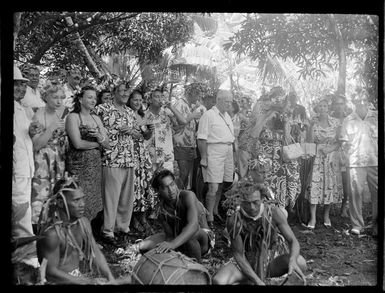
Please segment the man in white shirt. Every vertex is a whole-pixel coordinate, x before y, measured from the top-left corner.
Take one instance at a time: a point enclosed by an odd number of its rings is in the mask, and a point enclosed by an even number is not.
[[[351,192],[349,195],[349,213],[352,226],[351,233],[357,235],[361,233],[365,226],[362,214],[362,206],[365,180],[367,182],[371,194],[372,206],[372,235],[377,237],[378,191],[378,112],[369,109],[369,104],[367,97],[363,96],[352,100],[356,110],[345,118],[342,125],[339,139],[343,143],[342,146],[347,158],[347,167],[350,178],[350,184]]]
[[[26,93],[24,97],[21,101],[21,105],[25,108],[28,118],[31,120],[34,114],[38,108],[45,106],[45,102],[42,100],[38,86],[40,78],[40,72],[37,66],[33,64],[25,63],[21,68],[22,73],[29,81],[27,85]]]
[[[197,134],[198,146],[201,156],[201,165],[204,182],[208,182],[208,190],[205,201],[207,210],[209,211],[208,222],[210,228],[213,228],[214,215],[220,218],[218,211],[218,206],[221,198],[223,182],[232,182],[234,169],[233,158],[233,143],[235,139],[233,125],[231,118],[227,112],[231,106],[233,99],[231,92],[224,90],[218,90],[216,97],[216,105],[202,115],[200,120]]]
[[[18,68],[14,65],[14,110],[13,131],[14,135],[13,154],[12,201],[12,240],[17,240],[23,238],[35,236],[32,229],[31,206],[31,182],[34,172],[34,166],[33,147],[29,132],[33,131],[30,126],[30,122],[24,108],[21,104],[21,101],[25,95],[28,79],[24,78]],[[36,253],[36,243],[32,242],[22,247],[22,250],[26,252],[24,257],[20,261],[35,267],[39,266]],[[18,248],[13,254],[18,256]]]

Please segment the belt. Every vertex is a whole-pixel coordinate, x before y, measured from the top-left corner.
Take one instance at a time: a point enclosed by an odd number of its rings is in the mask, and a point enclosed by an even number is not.
[[[209,144],[220,144],[231,145],[234,143],[230,142],[226,143],[219,142],[217,143],[206,143]]]

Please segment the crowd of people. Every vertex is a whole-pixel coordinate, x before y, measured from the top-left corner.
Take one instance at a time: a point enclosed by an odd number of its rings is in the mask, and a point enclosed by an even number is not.
[[[377,236],[378,132],[378,113],[371,109],[367,95],[357,95],[352,100],[355,109],[348,109],[346,97],[339,94],[324,96],[314,103],[314,115],[310,118],[294,92],[287,93],[278,85],[257,99],[252,108],[245,96],[236,100],[231,91],[220,89],[212,95],[191,91],[173,98],[173,103],[162,88],[153,88],[147,100],[139,88],[132,89],[123,81],[116,83],[113,89],[99,89],[84,80],[80,69],[69,69],[65,79],[55,74],[39,89],[40,71],[35,65],[26,64],[19,68],[14,65],[14,123],[12,205],[12,240],[29,239],[23,246],[22,262],[38,269],[44,258],[47,262],[47,280],[53,283],[83,284],[89,282],[79,270],[79,261],[85,259],[91,269],[94,263],[109,284],[119,283],[112,275],[100,248],[106,245],[117,247],[126,243],[130,237],[147,236],[144,240],[138,239],[133,247],[137,254],[155,248],[159,254],[176,249],[200,262],[215,246],[215,221],[223,224],[234,258],[213,276],[213,284],[229,284],[247,282],[264,285],[265,278],[294,273],[305,281],[306,262],[300,254],[299,244],[288,224],[288,219],[302,193],[309,204],[308,221],[302,224],[309,230],[317,229],[316,206],[323,206],[323,224],[327,229],[333,226],[330,217],[331,206],[337,204],[341,206],[340,217],[350,217],[352,234],[359,235],[370,226],[373,235]],[[258,249],[272,249],[274,243],[281,243],[282,255],[270,260],[265,271],[261,271],[260,255],[255,257]],[[372,207],[372,222],[365,224],[362,213],[365,181],[370,188]],[[288,146],[301,146],[302,153],[294,158],[287,158]],[[152,220],[156,220],[164,230],[156,233]],[[278,233],[285,241],[277,241]],[[15,247],[15,256],[22,247]],[[305,171],[310,162],[311,172]]]

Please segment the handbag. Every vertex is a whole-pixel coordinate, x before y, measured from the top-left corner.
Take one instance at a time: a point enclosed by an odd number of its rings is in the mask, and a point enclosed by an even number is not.
[[[300,144],[305,156],[309,156],[311,157],[316,155],[316,144],[314,143],[302,143]]]
[[[284,161],[296,160],[297,159],[301,157],[304,153],[303,149],[302,149],[300,144],[295,142],[293,138],[291,136],[291,139],[293,143],[292,144],[288,144],[286,139],[286,141],[287,145],[283,146],[282,149],[282,156]]]

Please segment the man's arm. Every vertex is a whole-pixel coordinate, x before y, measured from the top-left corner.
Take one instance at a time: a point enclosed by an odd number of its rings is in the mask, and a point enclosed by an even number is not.
[[[175,107],[171,105],[171,102],[169,102],[165,104],[166,107],[171,110],[171,111],[175,116],[179,125],[183,125],[187,124],[186,118],[184,117],[183,116]]]
[[[91,240],[92,242],[91,246],[92,245],[95,255],[94,259],[95,263],[104,276],[108,279],[109,283],[110,284],[114,283],[115,279],[108,265],[104,255],[100,250],[100,249],[95,240],[93,236]],[[89,221],[85,218],[84,217],[84,222],[87,226],[90,232],[91,231],[92,231]]]
[[[203,139],[199,139],[197,140],[197,144],[200,154],[201,158],[200,165],[204,167],[207,167],[207,140]]]
[[[176,236],[172,241],[168,242],[166,241],[159,244],[157,251],[160,253],[168,251],[170,249],[175,249],[182,245],[188,241],[198,232],[199,228],[198,218],[198,214],[194,199],[194,194],[191,192],[186,192],[180,199],[185,208],[187,221],[186,226],[182,230],[179,235]]]
[[[299,243],[294,234],[288,223],[286,218],[282,211],[278,207],[274,207],[272,215],[273,221],[278,228],[281,233],[288,242],[290,251],[289,257],[290,257],[289,261],[288,274],[289,275],[293,273],[293,271],[300,275],[304,282],[306,282],[306,278],[299,266],[297,260],[300,254],[300,248]]]
[[[48,278],[54,281],[55,284],[91,284],[91,281],[85,278],[72,276],[66,272],[62,271],[59,267],[60,255],[60,241],[57,235],[55,230],[51,229],[45,233],[46,237],[41,240],[39,247],[42,257],[47,259],[47,264],[46,273]]]
[[[246,258],[244,254],[244,249],[243,251],[244,244],[242,239],[240,235],[238,235],[233,238],[233,233],[232,228],[237,230],[241,228],[239,224],[234,228],[234,216],[232,216],[228,219],[227,226],[227,230],[229,231],[231,244],[231,248],[235,259],[240,268],[242,273],[250,280],[257,285],[265,285],[263,282],[254,271],[249,262]]]

